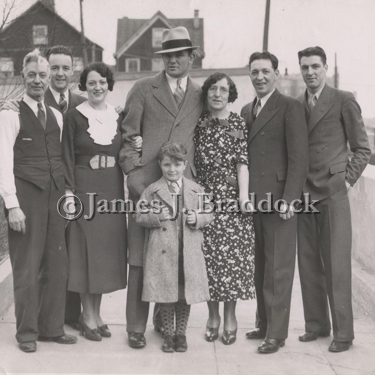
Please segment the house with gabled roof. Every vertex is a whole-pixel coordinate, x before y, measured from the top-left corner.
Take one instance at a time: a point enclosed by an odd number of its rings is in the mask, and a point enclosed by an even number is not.
[[[83,69],[83,52],[85,47],[87,52],[88,62],[98,61],[102,62],[103,48],[87,38],[85,38],[85,44],[82,43],[80,30],[78,30],[55,12],[55,4],[54,0],[39,0],[35,3],[3,29],[0,35],[0,77],[11,77],[20,75],[22,68],[22,63],[24,56],[35,48],[39,48],[42,52],[53,45],[65,45],[72,49],[74,56],[74,69],[78,72]]]
[[[122,72],[159,71],[163,69],[163,62],[160,55],[156,55],[155,52],[161,49],[161,41],[162,31],[166,28],[172,28],[180,26],[186,27],[189,32],[192,44],[200,47],[196,51],[196,57],[193,65],[193,69],[202,69],[202,61],[205,56],[204,49],[204,20],[199,17],[199,11],[195,9],[193,18],[175,19],[169,19],[163,13],[159,11],[150,19],[132,19],[125,17],[118,19],[116,50],[114,56],[116,60],[116,71]]]

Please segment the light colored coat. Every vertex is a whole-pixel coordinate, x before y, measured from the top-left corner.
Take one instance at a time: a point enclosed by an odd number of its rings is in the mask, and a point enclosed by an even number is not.
[[[142,300],[152,302],[169,303],[178,302],[178,264],[179,244],[177,222],[169,220],[159,221],[159,215],[152,212],[146,214],[136,213],[136,219],[137,223],[147,228],[146,232],[144,252],[144,275]],[[188,225],[184,213],[183,224],[183,245],[185,292],[185,297],[187,304],[192,304],[206,301],[210,299],[207,274],[202,248],[203,244],[203,233],[201,229],[210,223],[214,218],[213,214],[197,213],[197,222],[195,226]],[[148,202],[157,200],[172,210],[173,200],[166,181],[163,176],[156,182],[150,185],[140,197]],[[180,207],[180,212],[184,209],[197,211],[199,206],[198,193],[204,193],[203,188],[194,182],[184,177],[183,182],[183,207]]]

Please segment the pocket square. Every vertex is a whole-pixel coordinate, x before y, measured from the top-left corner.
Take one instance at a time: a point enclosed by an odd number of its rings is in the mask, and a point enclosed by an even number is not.
[[[34,139],[30,138],[22,138],[23,141],[31,141]]]

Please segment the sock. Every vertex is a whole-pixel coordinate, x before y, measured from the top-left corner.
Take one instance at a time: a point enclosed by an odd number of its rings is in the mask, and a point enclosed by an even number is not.
[[[174,324],[175,304],[173,303],[160,303],[160,314],[164,331],[164,335],[167,336],[173,336],[174,334]]]
[[[187,305],[185,301],[181,302],[179,301],[176,305],[176,334],[178,335],[182,335],[186,336],[186,331],[188,323],[188,321],[190,313],[190,305]]]

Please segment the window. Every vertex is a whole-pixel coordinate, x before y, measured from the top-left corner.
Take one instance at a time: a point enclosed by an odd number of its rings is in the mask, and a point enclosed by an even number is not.
[[[13,77],[14,73],[14,63],[12,59],[7,57],[3,57],[5,58],[0,58],[0,77]]]
[[[162,33],[164,29],[162,28],[153,28],[152,31],[152,47],[154,48],[158,48],[162,47]]]
[[[153,58],[152,61],[152,71],[160,71],[164,69],[164,65],[163,60],[162,58]]]
[[[33,28],[33,41],[34,45],[47,45],[48,43],[48,27],[45,25],[34,25]]]
[[[140,70],[140,59],[138,58],[127,58],[125,62],[126,64],[126,72],[139,72]]]
[[[84,66],[82,58],[78,57],[73,57],[73,71],[76,72],[82,72],[84,68]]]

